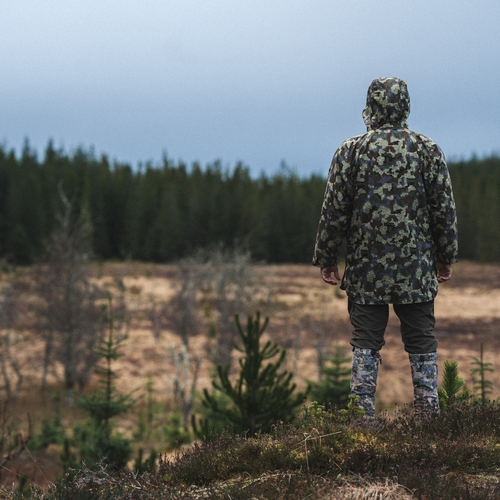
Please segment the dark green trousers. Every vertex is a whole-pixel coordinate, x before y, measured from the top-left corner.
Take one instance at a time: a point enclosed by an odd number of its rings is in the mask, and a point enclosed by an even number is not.
[[[438,342],[433,333],[435,324],[434,307],[434,301],[410,304],[393,304],[394,311],[400,320],[400,329],[405,349],[409,354],[426,354],[436,351]],[[352,338],[350,342],[352,346],[364,349],[371,349],[379,351],[385,343],[384,336],[389,316],[389,304],[375,305],[369,305],[359,304],[349,301],[348,308],[351,323],[354,328]]]

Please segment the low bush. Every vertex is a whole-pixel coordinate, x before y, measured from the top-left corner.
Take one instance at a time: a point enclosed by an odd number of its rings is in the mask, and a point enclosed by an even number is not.
[[[450,479],[450,474],[496,474],[500,464],[500,408],[495,404],[485,405],[477,402],[470,401],[454,404],[443,414],[417,422],[408,413],[400,412],[394,419],[383,415],[373,419],[335,412],[305,412],[305,419],[300,426],[276,425],[272,433],[249,438],[226,433],[218,438],[195,445],[189,451],[170,460],[161,460],[159,473],[172,488],[182,483],[204,488],[219,481],[240,480],[246,477],[256,477],[278,470],[289,474],[293,471],[343,480],[353,474],[378,478],[397,478],[400,483],[431,498],[471,498],[489,498],[494,487],[483,486],[472,493],[465,482]],[[416,481],[419,474],[424,480]]]
[[[118,499],[161,499],[194,498],[221,499],[265,498],[269,500],[306,498],[313,500],[325,498],[345,498],[346,491],[391,491],[391,498],[460,499],[483,500],[500,497],[499,475],[500,465],[500,409],[496,403],[486,404],[470,400],[452,405],[440,415],[419,421],[403,411],[392,417],[383,414],[373,418],[335,410],[325,411],[319,404],[305,409],[297,425],[276,423],[270,433],[259,433],[253,436],[232,433],[228,428],[221,434],[193,444],[189,449],[172,457],[160,457],[158,471],[149,470],[143,474],[127,471],[108,470],[102,465],[92,471],[82,467],[74,477],[67,476],[42,498],[46,500],[109,498]]]

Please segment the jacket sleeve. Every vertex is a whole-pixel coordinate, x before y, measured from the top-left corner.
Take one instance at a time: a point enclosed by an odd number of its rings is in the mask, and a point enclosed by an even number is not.
[[[334,156],[330,168],[321,213],[312,264],[322,268],[333,266],[338,264],[340,250],[342,242],[347,233],[352,210],[352,190],[351,167],[353,151],[353,144],[347,140],[337,151]]]
[[[427,138],[426,142],[428,158],[427,167],[424,172],[424,180],[426,188],[432,235],[436,250],[436,258],[438,262],[450,264],[454,263],[458,261],[458,241],[456,208],[455,204],[450,176],[443,153],[439,147]]]

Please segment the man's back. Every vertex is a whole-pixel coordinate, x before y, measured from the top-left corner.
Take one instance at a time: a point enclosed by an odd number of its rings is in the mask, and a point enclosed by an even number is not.
[[[449,262],[456,260],[456,229],[455,210],[450,180],[443,153],[432,140],[407,128],[406,121],[409,114],[409,97],[405,82],[397,79],[378,79],[373,82],[368,92],[367,105],[363,113],[368,131],[343,143],[337,151],[332,161],[313,263],[324,267],[336,264],[341,239],[347,238],[346,269],[342,284],[351,300],[363,304],[426,302],[433,299],[437,292],[436,261]]]

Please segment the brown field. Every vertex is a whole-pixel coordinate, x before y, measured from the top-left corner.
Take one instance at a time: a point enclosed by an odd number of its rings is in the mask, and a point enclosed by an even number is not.
[[[252,270],[259,283],[250,312],[258,310],[271,319],[265,334],[287,349],[287,369],[293,371],[299,388],[305,387],[306,379],[318,380],[318,353],[321,349],[324,356],[332,355],[332,345],[344,345],[349,356],[350,325],[348,318],[346,297],[342,292],[323,283],[316,268],[308,265],[285,265],[281,266],[257,266]],[[149,374],[153,376],[156,400],[164,406],[166,412],[172,407],[174,367],[168,356],[169,349],[180,346],[180,339],[172,330],[164,330],[156,340],[147,313],[153,296],[158,303],[167,301],[175,294],[178,281],[178,268],[174,266],[135,263],[127,264],[125,273],[124,264],[109,263],[95,268],[95,276],[100,285],[114,292],[117,277],[124,276],[127,302],[133,313],[130,331],[122,349],[123,356],[115,365],[120,371],[117,388],[124,393],[138,387],[142,393]],[[454,275],[449,283],[441,285],[436,302],[438,348],[440,369],[446,359],[458,360],[460,374],[471,388],[471,360],[479,356],[480,342],[484,343],[485,361],[491,362],[495,372],[487,375],[494,387],[493,398],[500,397],[500,366],[497,358],[500,353],[500,265],[484,265],[468,262],[462,262],[454,266]],[[42,341],[29,328],[29,317],[16,333],[15,355],[22,367],[24,378],[21,396],[9,404],[7,417],[23,435],[28,432],[28,414],[35,425],[43,414],[51,408],[50,397],[53,391],[40,391]],[[398,321],[392,310],[386,334],[386,344],[381,352],[383,362],[380,369],[377,393],[377,409],[392,409],[395,404],[406,405],[413,401],[409,362],[400,338]],[[190,340],[191,352],[204,358],[197,386],[198,390],[210,387],[211,364],[206,357],[206,347],[211,341],[207,336],[209,320],[201,307],[199,314],[199,330]],[[121,431],[131,432],[137,427],[136,414],[120,421]],[[62,387],[62,368],[56,366],[50,376],[50,387]],[[11,473],[2,475],[2,484],[8,484],[24,466],[10,463]],[[80,411],[62,409],[67,425],[82,416]],[[47,481],[58,473],[46,470]],[[33,458],[26,458],[27,462],[34,463]]]
[[[349,356],[351,328],[347,312],[347,303],[344,293],[323,283],[316,268],[306,265],[262,266],[255,269],[263,288],[270,288],[273,298],[270,304],[253,305],[253,310],[260,309],[271,318],[266,332],[270,338],[287,349],[287,369],[294,371],[297,384],[302,387],[306,379],[316,380],[318,376],[318,355],[316,346],[322,344],[327,355],[331,353],[331,346],[338,344],[344,345]],[[439,362],[441,368],[445,359],[458,360],[460,374],[472,388],[472,381],[469,374],[473,357],[479,357],[480,343],[484,342],[485,360],[492,363],[495,370],[489,377],[494,383],[493,398],[500,397],[500,368],[497,361],[500,350],[500,266],[463,262],[455,266],[453,278],[449,283],[441,285],[435,304],[437,322],[436,333],[439,340]],[[160,341],[155,341],[147,321],[143,319],[135,324],[125,345],[121,368],[123,389],[143,385],[148,373],[154,374],[159,391],[167,396],[169,391],[169,374],[173,367],[165,360],[169,345],[180,345],[180,339],[172,331],[163,331]],[[412,391],[408,358],[400,338],[398,319],[392,310],[386,334],[386,344],[381,352],[383,362],[380,369],[377,399],[379,408],[411,403]],[[153,293],[159,300],[171,297],[175,290],[175,269],[168,266],[137,266],[135,272],[130,272],[125,281],[129,289],[141,290],[136,307],[141,308],[140,301]],[[203,357],[207,331],[202,328],[200,334],[191,339],[191,346]],[[198,385],[199,389],[210,386],[210,363],[206,360]],[[108,265],[103,274],[116,272],[113,265]]]

